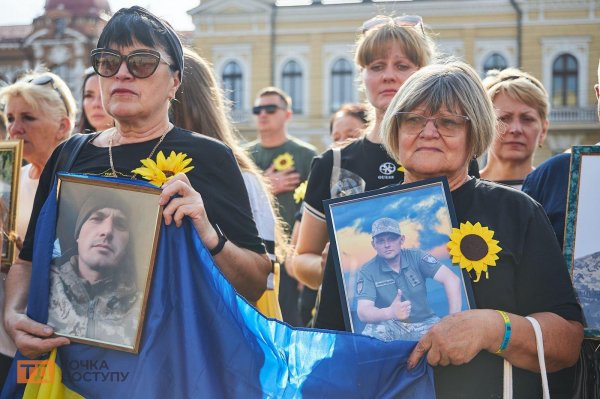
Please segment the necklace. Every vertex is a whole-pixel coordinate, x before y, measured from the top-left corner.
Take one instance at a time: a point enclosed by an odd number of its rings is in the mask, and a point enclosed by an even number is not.
[[[117,131],[115,127],[109,138],[108,148],[110,165],[112,174],[112,177],[118,177],[117,173],[114,167],[112,151],[112,146],[114,137]],[[172,124],[169,124],[168,128],[162,135],[157,143],[153,148],[147,158],[151,158],[168,133],[172,128]],[[131,177],[132,181],[137,175],[137,173]]]

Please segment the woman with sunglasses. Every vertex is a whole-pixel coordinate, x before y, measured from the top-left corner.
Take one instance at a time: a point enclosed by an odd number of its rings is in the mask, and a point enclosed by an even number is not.
[[[10,139],[23,141],[23,158],[29,163],[21,168],[18,191],[18,210],[16,220],[17,248],[20,249],[21,241],[26,232],[33,206],[35,194],[40,180],[40,175],[53,151],[61,142],[69,137],[73,129],[76,110],[76,103],[66,83],[52,72],[28,74],[15,83],[0,90],[0,101],[4,106],[6,124]],[[17,348],[4,331],[4,324],[0,323],[0,364],[10,364]],[[5,280],[0,277],[0,306],[4,307]],[[3,373],[7,373],[8,369],[0,367]],[[4,380],[6,374],[0,376],[0,381]]]
[[[481,177],[487,180],[498,182],[520,189],[525,178],[534,168],[533,159],[536,149],[542,146],[547,135],[549,122],[547,118],[549,106],[548,101],[548,95],[541,82],[531,75],[516,68],[511,68],[500,71],[494,70],[489,72],[483,83],[495,107],[498,119],[502,122],[499,126],[497,134],[488,153],[487,163],[481,171]]]
[[[468,272],[475,302],[469,310],[445,317],[422,337],[408,360],[408,368],[412,367],[423,357],[435,367],[436,398],[500,398],[503,394],[503,361],[507,360],[511,365],[514,398],[542,398],[536,340],[532,324],[524,317],[531,316],[539,322],[543,335],[545,364],[549,373],[567,367],[577,362],[583,335],[581,310],[576,300],[565,263],[550,224],[541,206],[525,194],[501,185],[469,177],[467,172],[469,160],[485,151],[495,137],[497,121],[493,106],[475,71],[467,64],[456,62],[425,67],[409,78],[390,105],[384,117],[382,140],[388,152],[404,165],[404,182],[408,183],[440,176],[447,177],[458,222],[461,228],[449,244],[456,267],[464,268]]]
[[[170,25],[141,7],[134,6],[119,10],[107,23],[98,40],[98,48],[92,51],[92,65],[99,76],[104,108],[115,119],[115,127],[89,136],[87,142],[76,156],[70,172],[110,177],[141,178],[134,170],[142,166],[141,159],[155,159],[160,151],[168,156],[171,152],[184,153],[190,158],[193,169],[186,174],[179,173],[163,184],[159,204],[164,206],[163,217],[165,223],[180,226],[184,217],[188,217],[217,265],[239,293],[252,302],[258,300],[265,290],[271,265],[252,218],[248,197],[241,174],[231,150],[216,140],[173,126],[169,120],[169,107],[181,82],[184,63],[182,44]],[[7,279],[8,292],[5,320],[9,332],[24,356],[35,357],[57,346],[68,344],[69,340],[63,337],[52,337],[52,328],[29,319],[24,313],[29,283],[36,222],[43,201],[51,190],[52,174],[62,147],[59,147],[53,154],[41,178],[31,222],[19,259],[13,264]]]
[[[89,133],[98,131],[102,131],[114,126],[113,118],[105,111],[102,102],[100,90],[99,78],[94,69],[91,67],[85,70],[81,93],[82,102],[81,113],[75,131],[83,133]]]
[[[393,97],[408,77],[431,61],[435,55],[434,44],[424,29],[420,17],[414,16],[391,17],[378,16],[364,23],[356,46],[355,61],[361,72],[361,77],[370,110],[370,124],[364,137],[344,147],[340,153],[341,161],[334,174],[334,150],[328,150],[314,161],[304,199],[304,208],[294,263],[294,271],[299,280],[312,289],[318,289],[323,281],[323,286],[315,326],[321,328],[344,330],[344,326],[334,268],[328,252],[328,239],[323,200],[374,189],[401,182],[403,175],[399,166],[385,151],[381,143],[380,131],[382,118]]]

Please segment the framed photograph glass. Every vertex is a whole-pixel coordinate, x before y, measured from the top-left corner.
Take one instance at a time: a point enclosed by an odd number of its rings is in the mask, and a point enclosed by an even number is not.
[[[18,202],[18,191],[21,165],[22,161],[22,141],[0,141],[0,213],[2,216],[2,247],[0,263],[4,266],[10,266],[14,260],[16,252],[16,242],[15,238],[17,206]],[[24,237],[19,238],[24,239]]]
[[[598,209],[600,202],[600,146],[572,146],[569,189],[565,230],[564,255],[570,271],[575,291],[583,311],[586,337],[600,338],[600,241],[598,237],[598,226],[600,226],[600,213]]]
[[[56,335],[68,337],[73,341],[136,353],[138,351],[162,218],[162,207],[157,203],[161,189],[144,185],[121,183],[114,179],[105,179],[66,174],[58,174],[58,215],[52,261],[50,268],[50,289],[48,322],[55,330]]]
[[[448,247],[449,238],[456,221],[446,179],[438,178],[412,184],[399,185],[326,201],[325,207],[330,239],[330,250],[333,254],[346,326],[348,330],[388,341],[399,340],[417,340],[445,315],[469,309],[472,302],[469,285],[465,285],[465,277],[459,266],[452,265]]]

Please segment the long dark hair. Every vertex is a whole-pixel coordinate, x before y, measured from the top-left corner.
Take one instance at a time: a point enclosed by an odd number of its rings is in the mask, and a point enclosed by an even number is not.
[[[88,119],[84,109],[83,103],[85,96],[85,87],[87,82],[91,76],[95,75],[95,72],[91,66],[85,70],[82,84],[81,89],[81,113],[75,127],[75,132],[84,133],[96,132],[96,130],[91,124]]]

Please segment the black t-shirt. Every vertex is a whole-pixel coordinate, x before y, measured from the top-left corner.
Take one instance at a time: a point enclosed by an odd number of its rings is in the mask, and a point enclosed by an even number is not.
[[[174,128],[165,136],[164,140],[158,147],[156,152],[161,151],[167,156],[173,151],[186,153],[193,160],[190,166],[195,166],[187,175],[193,187],[201,194],[209,220],[213,225],[217,223],[227,238],[238,246],[259,253],[266,252],[258,235],[252,215],[247,192],[239,168],[231,150],[221,142],[180,128]],[[64,143],[55,150],[47,163],[41,176],[23,248],[20,254],[20,258],[28,261],[32,260],[34,234],[39,213],[51,189],[53,181],[52,172]],[[112,147],[114,164],[116,171],[126,176],[132,175],[131,170],[141,166],[140,160],[147,158],[159,139],[143,142]],[[94,175],[104,175],[111,172],[108,152],[108,148],[98,147],[88,142],[80,152],[70,172]]]
[[[403,173],[398,169],[399,165],[388,155],[382,145],[374,143],[363,138],[353,142],[341,150],[341,166],[343,170],[340,175],[345,189],[355,193],[381,188],[391,184],[400,183],[403,179]],[[308,183],[304,200],[305,209],[321,220],[325,220],[323,201],[331,198],[331,181],[333,162],[333,151],[330,149],[314,159]]]
[[[471,282],[476,308],[499,309],[524,316],[537,312],[553,312],[568,320],[582,322],[581,310],[576,300],[565,263],[550,224],[541,206],[519,191],[488,182],[472,179],[451,193],[458,222],[480,223],[494,232],[493,238],[499,241],[498,245],[502,248],[495,266],[488,267],[489,279],[483,274],[477,283]],[[435,367],[436,394],[438,398],[481,398],[502,397],[503,358],[482,350],[469,364],[459,366]],[[344,328],[342,313],[334,270],[332,278],[324,281],[317,327],[340,329]],[[541,398],[541,383],[539,375],[513,367],[514,398]],[[322,309],[326,302],[333,303]],[[324,279],[328,276],[326,269]],[[338,308],[334,308],[336,300]]]

